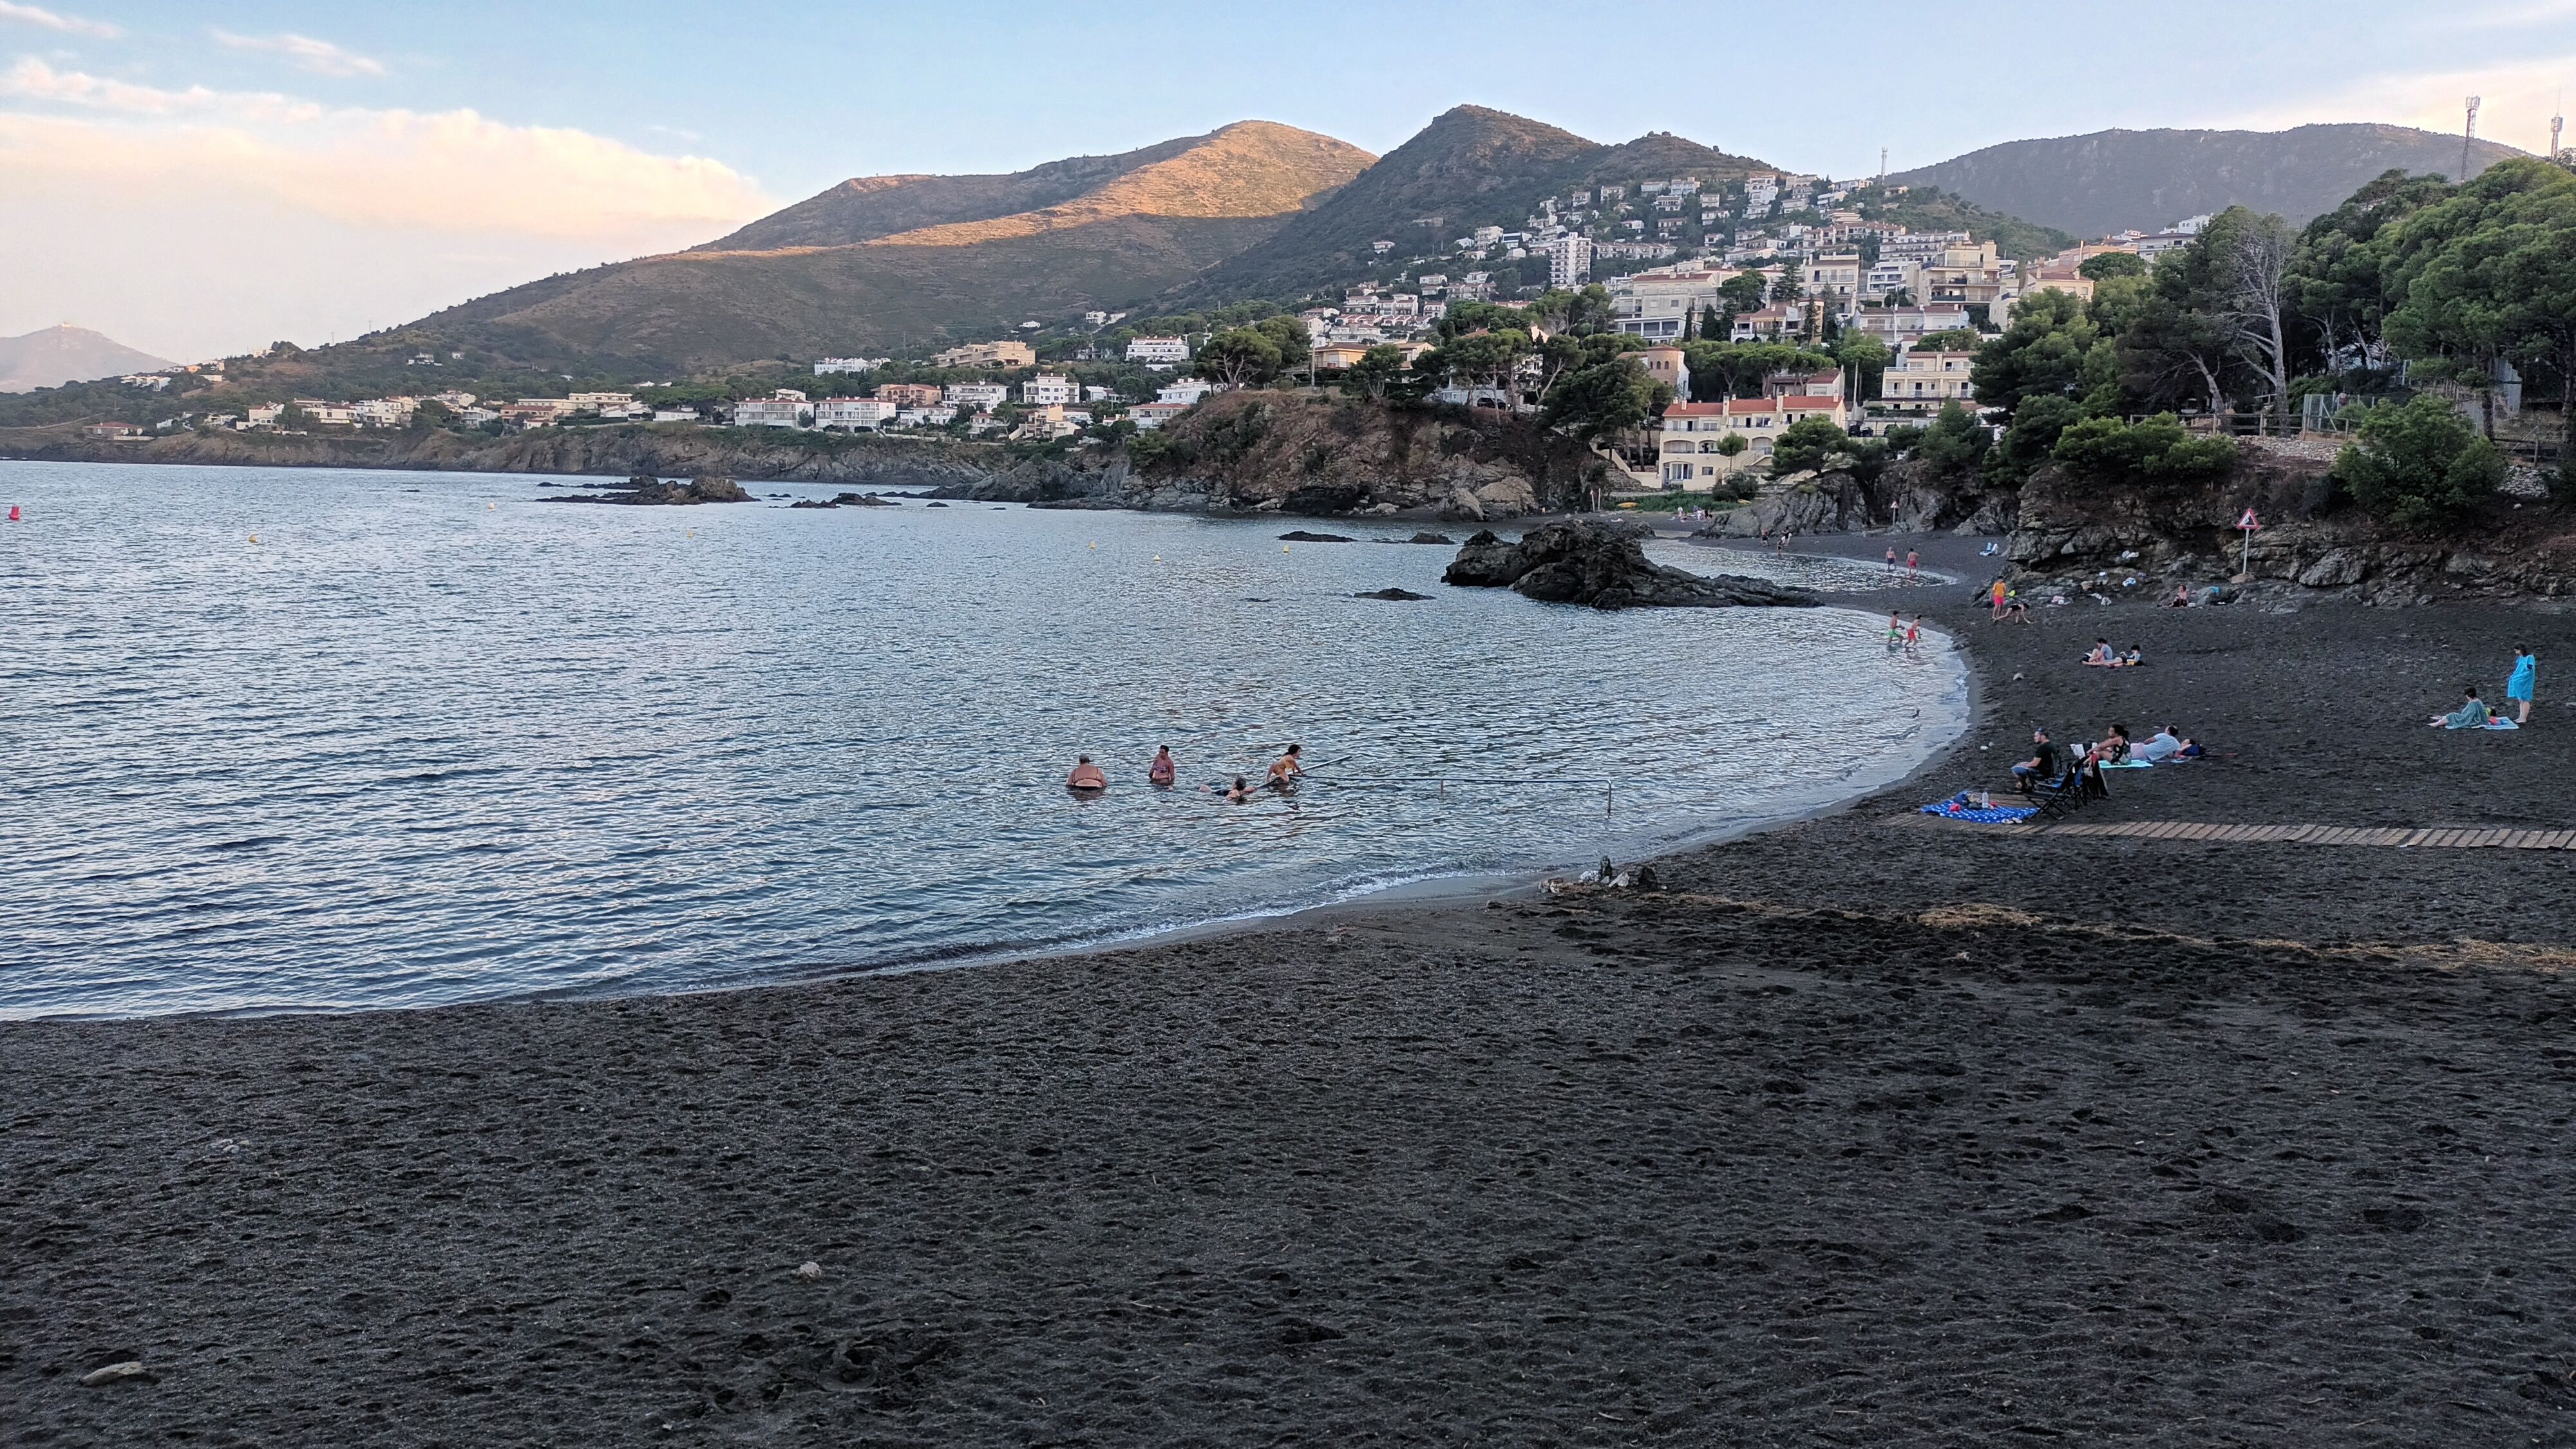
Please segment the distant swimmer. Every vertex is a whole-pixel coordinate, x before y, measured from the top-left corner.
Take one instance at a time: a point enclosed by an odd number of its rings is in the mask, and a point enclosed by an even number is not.
[[[1108,783],[1104,773],[1093,763],[1088,755],[1082,755],[1066,781],[1068,789],[1078,792],[1091,792],[1104,791]]]
[[[1161,746],[1149,767],[1148,782],[1155,787],[1168,788],[1176,782],[1176,764],[1172,757],[1168,746]]]
[[[1253,798],[1258,791],[1243,777],[1237,776],[1230,787],[1223,796],[1228,803],[1242,803]]]
[[[1266,783],[1269,789],[1292,792],[1303,775],[1300,744],[1291,743],[1287,746],[1284,755],[1268,768]]]

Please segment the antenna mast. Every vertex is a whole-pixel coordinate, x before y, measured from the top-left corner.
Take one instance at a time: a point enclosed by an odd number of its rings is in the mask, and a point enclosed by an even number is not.
[[[1888,147],[1882,146],[1877,180],[1883,184],[1887,173]]]
[[[2548,157],[2553,162],[2563,160],[2562,136],[2564,124],[2562,96],[2560,108],[2562,114],[2553,114],[2550,124],[2550,137]]]
[[[2466,97],[2466,118],[2460,168],[2459,181],[2466,182],[2470,177],[2471,148],[2475,135],[2475,125],[2482,98],[2475,95]]]

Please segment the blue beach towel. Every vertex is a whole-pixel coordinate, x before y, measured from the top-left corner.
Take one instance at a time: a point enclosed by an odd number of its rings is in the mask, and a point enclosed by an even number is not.
[[[2100,768],[2107,769],[2147,769],[2153,767],[2153,762],[2144,760],[2133,759],[2124,761],[2104,764]]]
[[[1990,824],[2019,822],[2036,814],[2036,807],[2005,807],[1979,808],[1969,803],[1968,793],[1963,791],[1949,799],[1920,807],[1920,813],[1969,822]]]
[[[2518,730],[2519,726],[2516,722],[2498,717],[2490,721],[2484,728],[2490,730]]]

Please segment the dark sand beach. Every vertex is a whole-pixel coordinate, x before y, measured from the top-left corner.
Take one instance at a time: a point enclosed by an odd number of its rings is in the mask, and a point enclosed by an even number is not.
[[[1827,817],[1660,863],[1670,890],[1349,909],[1143,949],[715,996],[339,1016],[0,1025],[0,1441],[16,1444],[1865,1444],[2482,1445],[2575,1443],[2576,851],[2163,842],[1910,822],[1902,811],[1964,785],[2001,784],[2036,722],[2072,737],[2174,721],[2214,750],[2207,763],[2121,775],[2085,820],[2576,827],[2576,616],[2495,609],[2044,608],[2031,626],[1990,626],[1961,585],[1901,592],[1966,644],[1981,678],[1978,724],[1915,783]],[[2543,656],[2536,728],[2466,735],[2424,728],[2468,680],[2499,690],[2516,641]],[[2096,633],[2145,650],[2143,670],[2078,667]],[[81,1376],[132,1359],[145,1374],[95,1387]]]

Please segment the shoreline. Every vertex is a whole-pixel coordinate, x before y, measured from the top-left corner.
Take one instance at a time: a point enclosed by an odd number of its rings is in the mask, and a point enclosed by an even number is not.
[[[338,1015],[0,1023],[1,1202],[0,1386],[19,1426],[73,1443],[194,1435],[362,1445],[469,1442],[1273,1443],[1292,1428],[1335,1442],[1418,1439],[1433,1424],[1491,1443],[2157,1440],[2388,1445],[2576,1433],[2576,1367],[2555,1327],[2576,1310],[2576,1252],[2555,1228],[2576,1108],[2576,851],[2406,850],[2001,832],[1900,816],[1950,783],[1993,782],[2030,722],[2076,738],[2110,718],[2185,724],[2213,759],[2119,779],[2083,819],[2575,827],[2576,713],[2549,683],[2574,640],[2562,621],[2498,606],[2042,610],[2031,625],[1988,625],[1963,589],[1913,591],[1970,663],[1971,725],[1905,780],[1810,820],[1656,860],[1668,890],[1392,903],[1251,929],[995,965],[681,996]],[[2545,661],[2533,727],[2510,734],[2435,732],[2421,718],[2527,635]],[[2148,668],[2093,672],[2073,662],[2096,632],[2144,644]],[[79,1376],[130,1359],[144,1375],[95,1389]]]

